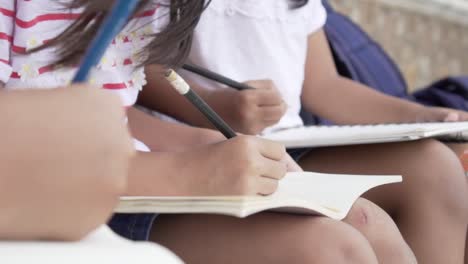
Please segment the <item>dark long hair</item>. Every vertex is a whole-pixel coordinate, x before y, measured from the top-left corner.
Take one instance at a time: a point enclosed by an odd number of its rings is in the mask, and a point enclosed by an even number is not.
[[[140,66],[151,64],[159,64],[168,67],[178,67],[182,65],[189,54],[194,30],[198,22],[203,11],[211,0],[170,0],[169,9],[170,22],[162,31],[153,35],[153,39],[145,49],[141,51],[143,59]],[[94,36],[101,25],[114,0],[67,0],[65,7],[69,9],[82,8],[83,10],[79,18],[72,23],[69,27],[56,37],[48,42],[44,45],[30,51],[33,52],[47,48],[52,47],[56,48],[57,58],[53,65],[60,66],[71,66],[77,64]],[[135,13],[140,12],[146,8],[153,6],[162,5],[156,0],[141,0],[140,4]],[[291,8],[296,9],[302,7],[308,3],[308,0],[288,0],[291,4]]]
[[[295,9],[300,8],[304,6],[308,3],[308,0],[290,0],[291,8]]]
[[[143,59],[140,66],[151,64],[157,64],[164,65],[168,67],[177,67],[181,65],[189,54],[194,30],[206,5],[209,4],[210,0],[171,0],[169,6],[170,13],[164,15],[170,16],[169,23],[162,31],[151,36],[153,38],[149,45],[141,51]],[[45,48],[52,47],[56,48],[57,59],[53,64],[57,66],[72,66],[79,62],[90,42],[101,25],[114,0],[69,0],[65,7],[70,9],[79,8],[83,9],[81,16],[59,35],[44,45],[30,52],[34,52]],[[156,8],[158,5],[165,6],[156,0],[141,0],[135,15],[149,7]]]

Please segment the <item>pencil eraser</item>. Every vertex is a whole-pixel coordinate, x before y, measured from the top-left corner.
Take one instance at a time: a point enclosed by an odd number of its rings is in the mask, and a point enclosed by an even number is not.
[[[190,87],[186,81],[173,70],[169,70],[165,75],[165,77],[170,83],[179,93],[183,95],[187,94],[190,90]]]

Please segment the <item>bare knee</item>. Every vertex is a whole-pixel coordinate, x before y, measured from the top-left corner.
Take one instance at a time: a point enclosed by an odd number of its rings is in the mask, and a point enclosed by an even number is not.
[[[315,225],[315,228],[307,228],[306,222],[302,233],[294,236],[301,241],[296,241],[294,249],[290,250],[290,255],[284,256],[288,262],[296,263],[377,263],[377,259],[373,250],[368,241],[357,230],[345,223],[325,218],[310,220],[310,225]],[[316,233],[317,227],[317,220],[320,222],[320,232]]]
[[[358,199],[347,216],[344,221],[357,229],[367,238],[377,255],[379,262],[390,263],[416,263],[416,259],[412,251],[408,245],[404,240],[396,225],[389,215],[379,207],[370,201],[363,199]]]
[[[363,198],[358,198],[350,210],[344,221],[362,232],[371,232],[375,230],[394,230],[398,232],[397,227],[392,218],[382,209],[378,206],[372,202],[368,200]]]

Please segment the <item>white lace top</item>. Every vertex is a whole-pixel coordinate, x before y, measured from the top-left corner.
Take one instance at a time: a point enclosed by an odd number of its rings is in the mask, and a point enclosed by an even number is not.
[[[213,0],[203,15],[195,33],[194,42],[189,61],[239,81],[266,79],[272,79],[278,87],[288,107],[288,111],[278,124],[265,131],[302,125],[302,121],[299,115],[301,106],[300,97],[302,89],[307,50],[307,41],[309,35],[321,29],[326,19],[326,12],[320,0],[309,0],[307,5],[299,9],[290,10],[288,0]],[[225,88],[224,86],[189,73],[182,71],[182,74],[185,78],[209,89]]]

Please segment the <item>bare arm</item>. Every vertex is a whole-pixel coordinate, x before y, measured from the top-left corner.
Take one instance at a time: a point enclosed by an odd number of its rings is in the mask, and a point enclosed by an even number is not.
[[[217,142],[225,139],[222,134],[216,131],[208,129],[198,128],[182,124],[167,122],[143,112],[135,108],[130,108],[128,111],[129,125],[134,137],[142,141],[153,151],[181,151],[206,144]]]
[[[123,107],[118,99],[101,90],[81,86],[76,88],[41,91],[0,92],[0,182],[0,239],[21,240],[51,239],[56,240],[78,240],[98,226],[104,224],[110,216],[119,196],[125,190],[129,163],[134,152],[128,131],[123,122]]]
[[[284,147],[280,144],[253,137],[240,136],[233,139],[210,145],[206,145],[181,152],[149,153],[139,153],[133,160],[130,171],[127,195],[190,196],[195,195],[202,196],[219,195],[223,196],[238,195],[253,195],[257,194],[266,195],[276,191],[278,180],[285,176],[287,168],[287,157]]]
[[[392,97],[378,92],[370,88],[339,76],[336,69],[324,32],[320,31],[309,37],[309,45],[306,69],[306,77],[302,97],[302,101],[306,109],[320,116],[340,124],[378,123],[387,122],[408,122],[423,121],[418,119],[423,118],[421,114],[425,108],[417,104]]]
[[[162,75],[159,66],[154,65],[150,66],[147,66],[145,70],[148,84],[145,87],[139,97],[138,103],[148,108],[171,116],[186,123],[201,127],[210,127],[208,122],[201,113],[182,96],[176,92]],[[191,88],[198,93],[201,97],[206,98],[207,92],[206,90],[191,83]]]
[[[189,172],[180,168],[183,164],[182,160],[179,159],[178,153],[162,152],[139,152],[133,160],[130,169],[128,183],[128,187],[126,195],[135,196],[186,196],[192,193],[188,185],[189,181],[184,181],[184,179],[189,180],[191,176]]]

